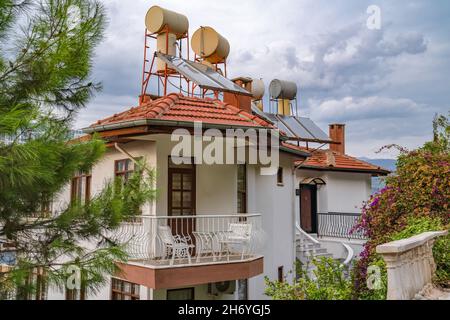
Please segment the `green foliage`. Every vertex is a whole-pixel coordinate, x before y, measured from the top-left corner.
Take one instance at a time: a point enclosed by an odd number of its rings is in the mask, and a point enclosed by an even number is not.
[[[433,254],[436,265],[435,283],[442,286],[450,286],[450,237],[448,234],[447,236],[439,238],[435,241],[433,248]],[[408,219],[408,223],[406,228],[392,236],[392,240],[398,240],[408,238],[429,231],[441,231],[446,229],[446,227],[443,223],[442,219],[436,218],[421,217],[417,218],[413,217]]]
[[[358,296],[366,296],[368,288],[366,286],[367,267],[377,260],[375,249],[377,245],[391,241],[396,234],[400,237],[405,237],[409,234],[436,227],[436,221],[439,220],[444,229],[448,228],[450,221],[449,211],[450,207],[450,156],[449,150],[450,129],[448,119],[443,116],[437,116],[433,124],[434,132],[434,139],[417,150],[409,151],[400,148],[401,153],[397,161],[397,172],[386,179],[386,187],[376,194],[364,205],[362,217],[358,226],[370,239],[367,243],[355,270],[355,291]],[[439,268],[440,284],[448,273],[448,267],[445,272]],[[410,219],[424,219],[418,224]],[[440,242],[436,247],[440,248]]]
[[[373,274],[374,279],[372,280],[376,281],[375,277],[376,279],[379,275],[381,281],[379,287],[375,287],[369,290],[365,290],[359,294],[354,292],[353,291],[353,296],[358,298],[360,300],[386,300],[387,294],[387,274],[386,265],[382,257],[378,255],[375,255],[374,259],[370,266],[374,267],[378,269],[380,273],[379,274]],[[352,277],[356,276],[353,272]]]
[[[97,135],[80,142],[71,141],[70,128],[78,111],[82,109],[102,86],[91,78],[93,52],[103,36],[106,18],[102,5],[97,0],[38,0],[34,1],[0,0],[0,239],[7,241],[17,260],[12,270],[0,277],[0,291],[3,295],[17,286],[25,293],[35,290],[34,283],[26,284],[26,279],[37,270],[45,274],[48,281],[59,286],[63,286],[69,266],[79,267],[88,288],[93,291],[103,282],[105,274],[116,272],[116,261],[124,261],[128,258],[122,247],[111,238],[112,231],[125,219],[137,214],[140,206],[154,198],[153,181],[153,172],[142,163],[142,171],[134,173],[126,184],[108,180],[103,189],[90,199],[88,203],[60,203],[53,210],[52,215],[29,219],[42,211],[42,206],[52,201],[70,182],[75,173],[89,171],[105,153],[105,143]],[[94,246],[88,248],[82,244],[88,242]]]
[[[323,258],[313,260],[312,263],[314,267],[313,276],[309,276],[307,272],[307,268],[297,264],[297,278],[291,284],[286,281],[281,282],[277,281],[270,281],[266,276],[266,294],[276,300],[348,300],[352,298],[352,286],[350,281],[344,276],[344,267],[337,261],[330,258],[321,257]]]
[[[407,224],[404,229],[394,234],[390,237],[392,241],[394,241],[409,238],[413,236],[418,235],[425,232],[434,231],[440,231],[445,229],[441,219],[437,218],[419,217],[409,217],[407,220]]]

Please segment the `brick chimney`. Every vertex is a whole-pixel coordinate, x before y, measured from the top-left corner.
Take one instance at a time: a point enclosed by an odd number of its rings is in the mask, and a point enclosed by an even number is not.
[[[245,111],[249,113],[251,113],[251,96],[248,96],[239,94],[224,92],[223,97],[223,102],[227,103]]]
[[[251,114],[251,105],[252,97],[235,93],[224,92],[223,97],[223,102],[230,104],[239,108]],[[251,84],[252,78],[239,77],[232,80],[234,83],[250,92],[251,92]]]
[[[345,124],[330,124],[329,127],[329,136],[331,140],[337,143],[338,144],[330,144],[330,148],[332,151],[336,151],[342,154],[345,154]]]
[[[150,95],[148,94],[143,94],[145,95],[140,95],[139,98],[139,106],[140,106],[149,102],[153,100],[152,99]]]

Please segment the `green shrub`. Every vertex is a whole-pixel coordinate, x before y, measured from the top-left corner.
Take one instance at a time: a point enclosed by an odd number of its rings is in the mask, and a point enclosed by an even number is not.
[[[308,266],[297,265],[297,277],[292,284],[285,281],[281,282],[277,281],[270,281],[266,276],[266,294],[276,300],[350,300],[352,296],[352,285],[350,280],[346,279],[344,272],[344,267],[337,261],[330,258],[321,257],[320,259],[315,259],[311,262],[315,268],[313,272],[313,277],[309,276],[306,270]]]
[[[447,236],[436,239],[433,248],[433,255],[436,265],[436,272],[434,280],[435,284],[447,287],[450,283],[450,237],[448,234]],[[392,240],[396,240],[405,239],[429,231],[438,231],[445,230],[446,227],[440,218],[422,217],[413,217],[408,219],[407,226],[402,231],[398,232],[392,236]]]
[[[379,288],[368,289],[359,294],[358,299],[361,300],[386,300],[387,296],[387,272],[386,265],[382,257],[378,255],[375,255],[375,260],[369,264],[371,266],[375,266],[379,268],[380,274],[380,280],[381,280]]]

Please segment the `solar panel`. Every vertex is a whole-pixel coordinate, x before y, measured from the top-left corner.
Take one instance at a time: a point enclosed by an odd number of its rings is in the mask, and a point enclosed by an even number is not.
[[[302,117],[295,117],[296,120],[300,122],[301,125],[313,135],[316,139],[326,141],[331,141],[331,140],[326,133],[319,128],[311,119]]]
[[[289,136],[287,137],[295,137],[295,133],[286,126],[280,120],[275,114],[266,113],[266,117],[278,128],[283,131]]]
[[[252,109],[253,113],[272,123],[281,130],[285,132],[288,136],[290,138],[309,141],[326,142],[330,142],[331,140],[311,119],[302,117],[288,116],[279,115],[268,113],[263,112],[254,105],[252,105]]]
[[[266,115],[266,113],[262,111],[258,108],[254,102],[252,102],[251,105],[251,109],[253,113],[262,118],[268,121],[273,123],[273,121],[269,119]]]
[[[201,88],[210,90],[221,91],[236,93],[243,95],[251,96],[251,93],[250,93],[230,80],[226,78],[208,66],[195,62],[157,52],[157,57],[167,64],[171,68],[175,69],[179,73],[195,83]]]
[[[298,137],[305,139],[312,140],[316,139],[313,135],[304,128],[294,117],[290,116],[288,116],[278,115],[278,116],[283,123],[289,128],[290,128],[293,133]]]

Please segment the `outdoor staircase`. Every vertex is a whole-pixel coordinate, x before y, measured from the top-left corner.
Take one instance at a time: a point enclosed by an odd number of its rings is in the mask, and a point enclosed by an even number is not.
[[[327,249],[322,246],[319,240],[316,239],[313,234],[309,234],[304,231],[298,226],[296,228],[296,257],[299,262],[304,266],[306,266],[306,270],[309,276],[313,278],[313,271],[315,267],[312,263],[314,258],[326,257],[333,258],[333,254],[329,253]],[[348,255],[346,259],[338,259],[343,266],[349,266],[353,256],[353,251],[351,247],[343,243],[343,246],[346,248]],[[344,268],[345,275],[348,276],[348,268]]]
[[[314,258],[325,257],[329,257],[333,258],[332,254],[328,252],[326,248],[323,248],[319,241],[315,239],[312,235],[305,235],[301,233],[297,233],[296,238],[296,256],[299,261],[303,264],[310,264]]]

